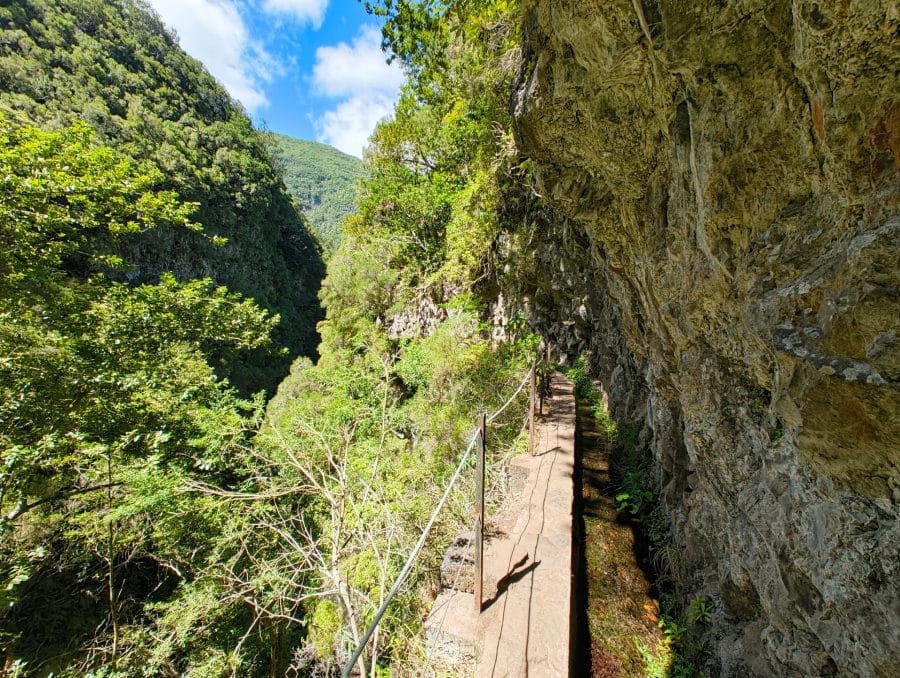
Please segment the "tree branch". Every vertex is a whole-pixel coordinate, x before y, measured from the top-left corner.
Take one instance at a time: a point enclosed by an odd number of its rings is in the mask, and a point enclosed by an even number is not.
[[[3,521],[10,522],[37,507],[44,504],[78,495],[101,490],[108,490],[122,485],[122,483],[116,482],[68,490],[62,490],[49,496],[32,503],[28,503],[24,498],[18,502],[16,506],[7,515],[3,517]]]

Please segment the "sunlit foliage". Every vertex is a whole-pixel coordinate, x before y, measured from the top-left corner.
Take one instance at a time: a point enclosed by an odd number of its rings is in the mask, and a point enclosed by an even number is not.
[[[30,657],[42,644],[58,651],[91,627],[104,631],[75,654],[115,663],[120,653],[121,622],[137,613],[147,594],[134,578],[164,581],[163,569],[178,571],[190,565],[198,542],[177,514],[180,502],[175,496],[187,473],[230,479],[240,467],[232,455],[252,427],[260,403],[243,403],[214,373],[207,358],[216,347],[252,348],[266,345],[277,318],[207,280],[180,283],[167,274],[157,284],[125,285],[93,271],[114,269],[120,262],[112,252],[120,238],[164,224],[187,223],[196,206],[179,203],[173,192],[158,189],[162,177],[152,165],[138,163],[99,143],[83,123],[54,133],[11,125],[0,117],[0,173],[4,182],[0,211],[0,237],[8,245],[0,262],[0,531],[3,537],[0,558],[5,604],[0,631],[8,656]],[[57,589],[66,585],[105,601],[77,622],[85,626],[67,635],[46,622],[46,615],[61,614],[76,623],[78,598]],[[136,575],[137,562],[149,570]]]
[[[295,139],[282,135],[270,133],[272,153],[280,164],[286,186],[298,203],[309,221],[314,233],[329,254],[340,244],[344,219],[356,210],[356,190],[363,173],[361,161],[324,144]]]
[[[0,79],[9,86],[0,100],[17,118],[4,127],[1,152],[7,179],[0,236],[9,247],[0,260],[0,361],[3,537],[0,558],[4,587],[0,642],[11,669],[58,675],[273,675],[332,670],[347,658],[395,578],[470,439],[475,416],[500,405],[523,379],[538,344],[516,321],[498,327],[492,316],[504,240],[512,230],[501,204],[517,169],[506,99],[515,51],[515,9],[502,0],[454,3],[383,2],[370,8],[386,18],[385,43],[403,62],[410,77],[393,117],[377,129],[366,163],[358,213],[350,218],[319,295],[326,311],[318,360],[298,359],[265,410],[261,399],[243,401],[218,375],[239,350],[264,350],[281,311],[279,342],[309,335],[315,314],[298,311],[311,289],[290,276],[308,248],[261,140],[207,76],[158,30],[158,23],[127,2],[32,0],[1,9]],[[421,649],[419,630],[444,544],[469,520],[470,474],[466,473],[419,560],[362,659],[368,667],[412,669]],[[134,275],[135,250],[157,238],[185,243],[188,263],[237,244],[254,256],[227,271],[260,305],[203,279],[186,282],[159,261],[153,276]],[[495,498],[503,484],[502,459],[521,446],[522,398],[492,424],[489,485]],[[77,115],[90,124],[71,123],[55,97],[69,74]],[[23,86],[19,72],[36,64],[36,78]],[[59,130],[42,133],[21,116]],[[178,83],[197,85],[187,101]]]
[[[0,109],[12,121],[54,131],[78,121],[85,122],[103,143],[158,170],[164,178],[160,187],[175,191],[181,201],[198,203],[191,219],[202,225],[207,235],[222,238],[224,247],[180,224],[162,224],[152,231],[126,234],[112,253],[131,266],[118,277],[132,281],[154,282],[163,272],[172,272],[181,280],[206,276],[247,296],[283,319],[274,336],[276,344],[287,348],[286,356],[257,350],[230,352],[215,356],[216,368],[249,395],[262,388],[272,392],[296,354],[314,355],[318,340],[314,326],[321,317],[315,294],[324,271],[319,249],[293,204],[271,159],[263,136],[255,130],[241,108],[197,61],[186,55],[144,3],[130,0],[24,0],[0,5]]]

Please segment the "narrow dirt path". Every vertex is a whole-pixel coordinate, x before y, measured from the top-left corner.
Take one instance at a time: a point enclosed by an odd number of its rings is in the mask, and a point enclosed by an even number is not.
[[[647,551],[630,521],[619,514],[614,501],[616,489],[610,477],[610,447],[605,432],[598,426],[590,403],[579,401],[577,408],[575,484],[575,582],[576,636],[573,675],[611,678],[649,675],[655,658],[664,653],[663,635],[658,626],[659,606],[653,595]]]

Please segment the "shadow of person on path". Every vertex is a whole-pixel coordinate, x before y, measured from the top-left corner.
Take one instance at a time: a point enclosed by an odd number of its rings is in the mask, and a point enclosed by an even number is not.
[[[482,611],[486,610],[497,601],[504,592],[508,589],[510,585],[518,581],[531,572],[539,565],[541,561],[535,561],[526,567],[523,567],[530,557],[527,553],[517,562],[513,565],[510,571],[497,582],[496,593],[490,598],[485,600],[482,604]]]

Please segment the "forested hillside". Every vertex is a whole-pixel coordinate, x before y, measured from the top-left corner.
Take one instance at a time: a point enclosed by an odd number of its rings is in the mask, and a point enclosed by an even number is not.
[[[168,270],[181,280],[207,276],[251,298],[282,318],[275,333],[275,343],[287,348],[287,355],[243,352],[238,358],[227,353],[216,357],[222,371],[249,393],[261,387],[272,391],[286,371],[292,355],[313,355],[318,341],[314,326],[320,315],[316,294],[323,271],[320,255],[303,219],[298,215],[268,154],[265,139],[255,130],[242,110],[198,62],[186,55],[142,3],[95,0],[25,0],[0,7],[0,106],[11,123],[33,124],[45,129],[60,129],[78,119],[93,127],[100,141],[137,160],[150,162],[164,175],[163,187],[174,190],[181,200],[198,203],[192,218],[217,240],[165,223],[150,233],[127,234],[117,247],[126,264],[117,277],[131,281],[152,281]]]
[[[357,186],[363,174],[363,166],[361,161],[328,145],[293,138],[271,132],[270,137],[274,140],[284,180],[291,194],[298,201],[316,236],[329,251],[334,251],[340,243],[343,219],[355,211]]]
[[[396,576],[468,439],[476,413],[497,407],[520,384],[537,344],[519,319],[491,324],[496,277],[492,261],[500,180],[510,168],[503,151],[510,138],[502,92],[513,71],[485,69],[486,55],[507,52],[512,28],[496,8],[470,15],[458,43],[503,26],[496,43],[467,42],[460,75],[426,69],[408,85],[395,120],[378,131],[360,206],[335,256],[321,294],[326,311],[318,363],[299,358],[266,410],[261,399],[243,400],[213,371],[224,359],[312,333],[310,252],[316,253],[264,151],[265,144],[211,78],[161,31],[157,20],[132,2],[25,2],[3,8],[0,240],[7,245],[0,260],[0,510],[1,637],[5,671],[15,675],[280,675],[330,672],[346,657]],[[444,542],[460,528],[471,486],[464,481],[374,642],[363,656],[364,663],[410,669],[422,658],[419,628]],[[522,447],[520,398],[492,426],[492,452],[501,458]],[[494,498],[505,479],[499,471],[488,479]],[[448,50],[450,35],[440,27],[436,47]],[[261,306],[280,312],[280,324]]]

